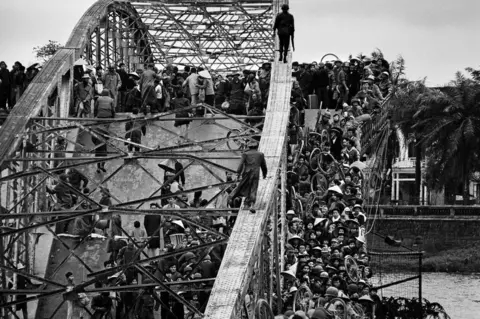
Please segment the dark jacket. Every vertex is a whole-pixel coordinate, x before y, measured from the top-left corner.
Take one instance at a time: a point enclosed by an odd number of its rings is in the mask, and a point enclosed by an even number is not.
[[[326,69],[322,69],[315,71],[313,75],[312,84],[313,88],[325,87],[329,86],[330,82],[328,72]]]
[[[331,153],[336,160],[339,161],[341,160],[342,142],[342,137],[340,136],[336,138],[334,142],[332,139],[331,144]]]
[[[47,187],[47,191],[51,193],[56,195],[57,200],[59,204],[64,205],[70,207],[73,205],[73,198],[71,190],[69,189],[65,183],[66,182],[62,182],[58,184],[51,190],[50,191]]]
[[[80,189],[81,182],[83,181],[83,184],[85,188],[88,183],[88,178],[83,174],[77,170],[72,168],[70,171],[69,176],[68,174],[70,184],[75,188],[78,189]]]
[[[298,78],[297,79],[299,83],[301,89],[304,94],[308,94],[311,92],[312,88],[312,82],[313,76],[311,72],[309,71],[305,71],[301,73],[300,73]]]
[[[276,17],[274,26],[274,30],[278,30],[278,34],[281,35],[293,35],[295,31],[294,22],[294,16],[287,12],[281,12],[283,13],[279,13]]]
[[[242,154],[241,162],[236,173],[245,175],[251,171],[254,177],[260,177],[260,168],[265,178],[267,174],[267,168],[265,159],[263,153],[256,150],[248,150]]]
[[[138,250],[134,247],[128,245],[120,249],[120,250],[117,256],[117,260],[121,263],[119,264],[125,265],[140,259],[140,255],[138,255],[134,258],[137,251]]]
[[[96,101],[94,107],[94,116],[98,118],[111,118],[115,117],[115,110],[114,101],[111,97],[107,96],[104,96],[102,92],[102,96],[99,97]]]
[[[161,221],[161,216],[157,215],[146,215],[144,218],[144,226],[148,237],[149,236],[156,236],[156,238],[150,238],[149,240],[148,247],[153,249],[158,248],[159,248],[160,242],[159,236],[160,234],[159,229],[162,219]]]
[[[171,101],[171,109],[176,110],[190,106],[190,102],[187,98],[181,97],[183,98],[176,98]],[[189,110],[183,110],[185,111],[176,112],[175,118],[188,118],[189,116]],[[176,120],[174,124],[175,127],[188,124],[192,121],[190,120]]]
[[[142,119],[131,118],[133,119],[127,123],[126,121],[125,128],[126,133],[125,138],[129,139],[134,143],[141,144],[141,137],[142,135],[146,135],[146,122]]]
[[[126,91],[127,89],[127,85],[129,77],[127,72],[121,69],[118,69],[117,72],[119,74],[121,81],[121,86],[119,89],[119,91]]]
[[[215,278],[216,276],[216,269],[215,264],[210,261],[211,260],[207,260],[201,262],[198,267],[200,270],[201,275],[202,273],[202,278]]]
[[[183,169],[184,168],[182,164],[180,162],[176,162],[175,165],[175,174],[176,174],[181,171],[183,171],[175,178],[175,180],[183,185],[185,184],[185,175]]]

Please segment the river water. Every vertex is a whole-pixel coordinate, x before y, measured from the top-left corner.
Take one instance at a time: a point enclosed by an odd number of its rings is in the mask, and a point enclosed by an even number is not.
[[[480,274],[467,275],[439,273],[423,273],[423,296],[430,301],[440,303],[446,310],[452,319],[480,319]]]
[[[452,319],[480,319],[480,274],[465,275],[459,274],[435,273],[422,273],[423,278],[422,282],[423,286],[422,292],[424,297],[431,302],[437,302],[441,304]],[[384,290],[385,297],[388,293],[388,288]]]

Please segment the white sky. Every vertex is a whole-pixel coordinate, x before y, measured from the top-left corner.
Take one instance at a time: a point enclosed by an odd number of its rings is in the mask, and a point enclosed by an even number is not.
[[[387,60],[392,61],[400,54],[407,60],[407,76],[413,80],[427,77],[428,85],[443,85],[453,78],[455,72],[469,66],[476,67],[480,66],[480,43],[479,39],[480,23],[478,16],[480,9],[480,0],[362,0],[290,0],[291,13],[296,17],[296,51],[293,59],[302,62],[318,61],[326,53],[334,53],[344,60],[350,54],[356,55],[361,52],[369,54],[376,48],[380,48],[384,53]],[[0,60],[5,60],[10,67],[17,60],[25,64],[33,59],[32,47],[54,40],[64,43],[78,20],[95,0],[0,0],[0,37],[2,41],[0,52]]]

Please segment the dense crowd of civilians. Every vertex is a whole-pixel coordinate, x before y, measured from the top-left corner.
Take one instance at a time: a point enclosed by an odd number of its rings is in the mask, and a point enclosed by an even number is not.
[[[125,123],[125,138],[135,143],[141,143],[141,136],[145,135],[148,126],[146,121],[136,119],[146,114],[172,111],[179,120],[175,120],[175,126],[180,128],[179,136],[187,137],[189,117],[204,115],[203,103],[219,108],[232,114],[252,114],[253,109],[261,114],[265,108],[268,94],[270,63],[265,63],[257,73],[248,71],[228,75],[224,78],[201,69],[185,67],[184,72],[178,72],[177,67],[168,67],[161,73],[152,65],[147,65],[145,70],[127,73],[124,64],[120,64],[118,69],[109,66],[107,74],[99,67],[94,70],[88,67],[75,68],[74,104],[71,111],[75,116],[105,119],[114,118],[117,112],[128,112],[131,121]],[[71,234],[80,238],[95,233],[105,235],[108,239],[107,251],[110,255],[103,265],[107,268],[124,265],[138,259],[157,256],[185,247],[192,247],[219,239],[214,234],[201,231],[194,225],[160,215],[145,215],[143,225],[138,221],[134,221],[133,231],[126,237],[122,227],[122,217],[114,213],[109,215],[84,216],[76,218],[72,223],[61,223],[57,225],[57,232]],[[91,299],[83,293],[74,294],[69,306],[69,314],[84,313],[85,306],[95,313],[94,318],[98,318],[115,308],[118,318],[153,318],[154,309],[159,309],[163,318],[185,318],[185,307],[166,292],[155,293],[153,288],[131,293],[116,293],[104,292]],[[215,277],[221,262],[225,248],[224,244],[167,258],[148,264],[146,268],[154,278],[163,283]],[[59,172],[57,183],[47,189],[56,204],[53,210],[84,209],[93,208],[89,202],[81,198],[91,193],[89,180],[83,171],[72,168]],[[230,208],[228,197],[234,187],[227,187],[225,193],[212,202],[202,197],[202,192],[196,192],[190,201],[185,193],[149,205],[151,209],[173,209],[193,207]],[[158,164],[165,173],[161,196],[182,192],[185,182],[182,163],[173,159],[171,165]],[[97,283],[98,288],[111,286],[155,283],[152,277],[142,274],[134,267],[130,267],[123,273],[118,273]],[[187,290],[180,294],[202,312],[205,308],[214,281],[188,284],[197,291],[189,292],[185,284],[169,286],[175,290]],[[109,125],[99,123],[92,131],[91,138],[95,148],[95,157],[107,156],[108,148]],[[233,226],[234,218],[215,217],[210,214],[201,214],[195,221],[228,234]],[[112,206],[110,191],[101,187],[100,205]],[[97,174],[107,173],[104,161],[97,164]],[[63,138],[58,138],[56,149],[63,150],[66,144]],[[140,151],[135,144],[126,143],[127,151]],[[71,286],[75,286],[73,275],[70,271],[66,276]],[[233,179],[232,174],[226,174],[227,182]]]
[[[362,172],[366,158],[361,155],[360,128],[364,115],[377,111],[392,89],[387,63],[383,60],[359,60],[353,59],[348,62],[336,61],[332,63],[293,64],[295,80],[293,85],[288,140],[287,179],[289,190],[284,268],[283,272],[284,288],[282,299],[284,318],[303,319],[325,319],[333,317],[332,310],[338,309],[338,299],[343,300],[348,318],[373,318],[376,304],[381,302],[371,284],[370,279],[373,273],[370,267],[370,258],[366,249],[365,229],[367,218],[364,208],[364,185],[367,181]],[[315,124],[308,128],[305,122],[305,109],[321,107]],[[358,265],[358,271],[351,273],[352,259]],[[300,297],[308,295],[307,300]]]
[[[85,308],[89,308],[94,314],[92,318],[100,318],[107,313],[116,313],[117,318],[153,318],[154,310],[160,310],[162,318],[184,318],[186,314],[183,304],[174,298],[167,291],[155,292],[154,287],[159,285],[156,280],[166,284],[198,309],[204,312],[214,280],[188,284],[190,280],[215,278],[227,244],[220,244],[149,262],[144,268],[149,274],[142,273],[133,266],[100,279],[94,287],[106,289],[111,286],[123,286],[141,284],[153,284],[148,288],[134,292],[103,292],[91,298],[77,289],[69,304],[69,313],[73,315],[85,314]],[[110,256],[104,263],[105,269],[125,265],[137,260],[154,257],[173,252],[178,249],[193,247],[221,239],[218,235],[204,230],[193,224],[163,215],[145,215],[142,223],[138,220],[129,225],[132,230],[126,234],[121,216],[113,212],[108,214],[77,217],[71,225],[63,223],[57,225],[57,233],[69,233],[80,238],[94,234],[105,236],[108,240],[106,249]],[[234,189],[230,185],[224,195],[220,196],[210,203],[198,190],[190,201],[188,194],[180,194],[186,182],[182,164],[174,159],[173,167],[165,170],[164,180],[166,184],[162,187],[161,195],[179,194],[149,204],[151,209],[157,210],[168,209],[173,210],[190,207],[197,208],[211,208],[210,213],[200,214],[196,217],[192,217],[195,223],[204,225],[221,233],[230,233],[234,220],[212,214],[216,208],[229,208],[227,196]],[[52,189],[47,189],[53,196],[58,205],[57,209],[67,209],[82,201],[80,193],[89,194],[89,180],[81,171],[71,168],[60,175],[60,182]],[[113,205],[110,192],[107,188],[101,187],[99,204],[109,207]],[[72,290],[76,289],[73,274],[69,271],[66,275]],[[84,200],[78,209],[87,210],[93,208],[90,203]],[[227,180],[232,180],[232,175],[227,173]],[[160,163],[161,168],[165,169],[166,165]],[[169,283],[182,281],[177,285]]]
[[[378,298],[368,283],[371,275],[364,237],[366,218],[363,207],[362,192],[364,180],[360,163],[359,115],[376,111],[391,91],[389,67],[385,60],[352,59],[348,62],[336,61],[332,63],[294,64],[290,122],[288,132],[288,175],[289,197],[287,219],[288,234],[285,248],[283,310],[286,316],[325,319],[329,312],[321,307],[333,298],[342,298],[349,306],[349,311],[353,316],[355,303],[364,303],[369,313]],[[182,71],[171,65],[160,72],[154,65],[147,65],[145,70],[127,71],[124,63],[117,66],[109,66],[106,73],[101,67],[82,66],[75,69],[74,101],[70,114],[80,117],[113,118],[117,112],[131,112],[132,121],[126,123],[125,137],[130,141],[140,144],[146,129],[146,122],[135,120],[142,114],[152,114],[183,109],[175,115],[179,118],[204,115],[203,103],[236,115],[261,115],[266,108],[270,81],[271,63],[264,63],[257,72],[247,70],[222,76],[202,69],[188,66]],[[202,232],[194,225],[158,215],[145,215],[144,230],[137,220],[127,239],[122,229],[122,218],[114,214],[107,218],[103,216],[76,218],[72,225],[63,224],[56,230],[84,237],[96,231],[107,235],[109,257],[104,266],[124,265],[138,259],[155,256],[218,239],[214,235]],[[216,277],[226,245],[216,246],[162,259],[146,266],[152,276],[141,274],[134,266],[98,282],[96,288],[140,283],[155,283],[154,278],[164,283]],[[69,304],[70,315],[90,305],[96,319],[113,309],[124,318],[153,318],[154,309],[161,309],[162,318],[184,318],[186,309],[166,292],[155,293],[153,287],[138,292],[102,293],[90,299],[80,292]],[[3,61],[0,65],[0,109],[9,112],[37,72],[37,67],[27,70],[18,62],[10,73]],[[81,193],[89,196],[88,179],[82,172],[72,168],[59,174],[57,185],[46,190],[54,196],[58,210],[70,209],[81,200]],[[210,202],[197,191],[190,202],[186,193],[151,204],[151,209],[205,207]],[[179,161],[174,160],[174,168],[165,170],[164,180],[169,182],[162,190],[162,196],[182,191],[185,180],[184,173],[172,178],[184,168]],[[191,283],[197,291],[182,293],[183,298],[198,306],[200,312],[205,309],[213,282]],[[312,293],[314,306],[308,314],[292,313],[296,290],[306,286]],[[99,126],[92,135],[96,156],[107,156],[108,126]],[[195,220],[229,234],[234,220],[205,214]],[[315,129],[311,131],[305,128],[305,108],[319,108],[340,111],[331,113],[320,110]],[[360,282],[353,282],[348,275],[344,260],[349,255],[361,266]],[[229,207],[228,194],[234,189],[230,187],[208,207],[212,209]],[[189,121],[177,120],[175,126],[180,128],[179,136],[186,137]],[[102,188],[100,204],[111,207],[109,189]],[[97,173],[106,172],[105,163],[97,163]],[[72,272],[65,276],[71,286],[75,286]],[[126,143],[128,151],[140,151],[136,145]],[[90,204],[85,200],[78,209],[88,209]],[[59,138],[58,149],[64,149],[65,141]],[[232,176],[227,174],[227,180],[232,180]]]
[[[7,65],[3,60],[0,63],[0,126],[2,125],[12,108],[13,108],[33,79],[39,72],[39,63],[33,63],[27,67],[26,67],[19,62],[15,62],[11,70],[9,70]]]
[[[234,73],[223,75],[209,72],[201,67],[184,67],[183,71],[179,71],[178,67],[170,65],[160,72],[153,64],[148,64],[146,70],[138,69],[133,72],[127,72],[125,64],[121,63],[118,67],[110,66],[105,74],[102,67],[95,68],[86,65],[76,73],[77,84],[74,91],[75,103],[73,112],[78,116],[91,116],[93,107],[93,115],[99,117],[104,108],[108,113],[123,112],[131,112],[135,109],[139,109],[144,114],[170,111],[187,103],[193,106],[203,103],[213,107],[221,108],[232,114],[246,115],[255,108],[262,110],[266,107],[270,77],[270,63],[265,63],[257,72],[246,70],[241,73]],[[108,108],[96,102],[99,96],[107,96],[112,99]],[[200,106],[193,111],[196,116],[202,116],[204,109]]]
[[[344,109],[345,104],[350,105],[356,104],[356,109],[372,111],[376,108],[380,106],[381,102],[391,93],[392,89],[390,66],[388,62],[382,58],[370,59],[372,58],[364,58],[361,60],[352,58],[347,61],[336,60],[331,62],[293,63],[294,75],[297,78],[302,97],[308,99],[311,109],[320,106],[324,109],[331,109],[340,110]]]

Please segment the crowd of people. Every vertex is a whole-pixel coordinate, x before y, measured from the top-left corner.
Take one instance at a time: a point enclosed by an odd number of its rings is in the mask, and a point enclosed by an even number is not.
[[[361,115],[362,111],[367,112],[372,112],[380,107],[382,103],[392,91],[392,85],[389,62],[382,58],[369,58],[367,57],[360,60],[356,58],[351,58],[346,61],[338,60],[326,62],[299,63],[295,61],[293,64],[294,74],[298,81],[299,88],[301,92],[296,93],[307,99],[311,108],[321,107],[323,109],[327,109],[344,110],[349,105],[356,117]]]
[[[13,108],[33,79],[39,72],[40,68],[39,63],[32,63],[26,67],[20,62],[16,61],[10,70],[5,62],[1,60],[0,65],[0,116],[4,115],[0,120],[1,121],[5,115],[8,115],[9,111]]]
[[[372,271],[365,238],[367,217],[364,207],[364,186],[368,179],[363,173],[366,157],[361,154],[360,128],[364,115],[375,112],[392,89],[384,61],[360,61],[353,59],[347,62],[300,64],[293,62],[295,80],[292,91],[287,153],[287,181],[289,189],[289,199],[287,203],[285,255],[283,272],[284,284],[282,299],[283,317],[294,319],[324,319],[333,317],[333,312],[338,310],[339,299],[343,301],[343,307],[349,318],[373,318],[376,304],[381,302],[371,284]],[[317,93],[320,107],[315,125],[306,126],[304,108],[315,107],[316,99],[311,97]],[[375,76],[380,77],[377,85]]]
[[[284,316],[307,316],[311,319],[328,318],[328,309],[321,308],[333,298],[342,298],[347,304],[354,315],[357,303],[364,304],[367,312],[372,313],[372,306],[377,300],[374,290],[370,289],[369,279],[372,275],[364,238],[366,218],[363,206],[362,193],[364,181],[359,133],[359,116],[376,111],[391,91],[389,67],[385,60],[351,59],[347,62],[338,61],[306,64],[294,63],[290,121],[288,129],[288,180],[289,196],[287,218],[287,240],[285,244],[283,307]],[[256,72],[247,70],[222,76],[198,67],[184,67],[183,71],[170,65],[160,72],[152,63],[143,70],[128,72],[125,65],[109,66],[105,74],[102,68],[83,65],[75,69],[74,101],[70,114],[80,117],[113,118],[120,112],[130,113],[131,120],[125,124],[125,138],[133,143],[125,143],[129,152],[140,151],[141,137],[147,133],[147,121],[137,119],[145,114],[171,111],[176,114],[180,137],[187,137],[189,117],[205,115],[204,104],[238,115],[261,115],[267,106],[271,66],[268,61]],[[78,217],[71,225],[64,223],[56,230],[84,237],[96,231],[109,237],[107,268],[197,245],[217,240],[217,236],[201,231],[194,225],[157,214],[144,216],[143,229],[139,220],[134,223],[132,232],[125,237],[120,216],[115,214],[107,217],[100,214],[95,217]],[[164,283],[216,277],[226,245],[217,245],[212,248],[190,252],[149,264],[146,268],[151,275],[141,274],[134,266],[96,283],[97,288],[140,283],[155,283],[154,278]],[[77,294],[70,304],[71,314],[87,305],[92,308],[95,318],[100,318],[114,307],[122,318],[153,318],[153,310],[161,308],[162,318],[184,318],[184,306],[166,292],[155,293],[153,288],[136,292],[119,293],[112,299],[109,292],[101,293],[90,301],[86,295]],[[57,210],[71,209],[86,196],[90,195],[89,179],[77,169],[71,168],[58,174],[58,183],[46,189],[54,198]],[[0,63],[1,87],[1,108],[8,111],[23,92],[32,76],[22,76],[21,64],[17,63],[10,73],[4,63]],[[210,200],[202,198],[202,192],[196,192],[190,202],[187,193],[150,204],[151,209],[206,207]],[[182,164],[174,159],[172,168],[159,165],[165,172],[162,196],[182,191],[185,181]],[[256,190],[244,189],[240,192],[231,185],[224,194],[207,206],[213,210],[217,208],[239,207],[240,201],[232,200],[232,196],[247,196],[245,205],[254,207]],[[213,281],[193,284],[197,292],[184,292],[181,296],[204,311]],[[97,157],[107,156],[108,125],[99,125],[91,134]],[[206,214],[195,220],[227,234],[233,228],[234,218],[214,217]],[[309,302],[315,304],[308,313],[293,313],[296,291],[306,286],[314,298]],[[306,129],[305,112],[307,108],[318,108],[318,120],[313,130]],[[360,267],[359,281],[353,281],[345,266],[345,259],[351,257]],[[111,207],[111,193],[102,187],[100,204]],[[105,161],[97,164],[97,174],[106,173]],[[58,138],[58,150],[64,149],[65,140]],[[79,209],[89,209],[92,205],[84,200]],[[65,275],[69,284],[75,286],[72,274]],[[259,162],[258,168],[266,175],[267,166]],[[231,174],[227,174],[227,182],[234,179]]]
[[[202,116],[204,111],[200,104],[204,103],[212,107],[220,108],[231,114],[246,115],[250,112],[262,110],[266,107],[270,77],[271,63],[264,63],[258,71],[245,70],[241,73],[222,74],[210,72],[201,67],[195,67],[185,66],[181,72],[177,66],[168,65],[161,72],[154,64],[148,64],[146,68],[128,72],[124,63],[120,63],[117,67],[111,64],[105,74],[102,67],[94,67],[87,65],[78,66],[75,76],[77,83],[74,89],[74,96],[75,102],[71,113],[79,117],[85,117],[98,116],[96,109],[103,109],[97,102],[99,96],[109,96],[114,107],[108,106],[109,112],[131,112],[136,109],[145,114],[153,114],[173,110],[187,100],[190,105],[195,106],[200,105],[192,113],[196,116]],[[182,103],[178,103],[178,99],[182,99]]]
[[[73,94],[74,102],[70,108],[70,115],[77,117],[96,117],[100,118],[115,117],[116,113],[123,112],[132,113],[136,109],[145,114],[155,114],[160,112],[171,111],[187,104],[194,107],[189,116],[203,116],[205,111],[203,107],[196,105],[204,103],[212,107],[220,108],[230,114],[245,115],[257,115],[262,113],[266,106],[270,79],[271,63],[266,61],[258,70],[246,70],[224,74],[210,72],[201,67],[185,66],[181,71],[177,66],[168,65],[161,71],[153,64],[147,64],[144,70],[140,68],[129,72],[125,64],[109,65],[105,71],[102,66],[93,67],[81,58],[74,67],[74,83]],[[26,68],[19,62],[16,62],[10,71],[3,60],[0,64],[0,126],[40,69],[39,63],[35,63]]]
[[[98,278],[95,288],[107,290],[90,298],[75,284],[71,271],[65,275],[73,293],[68,304],[69,319],[86,314],[85,307],[93,312],[93,318],[102,318],[107,313],[115,313],[118,318],[153,318],[154,310],[160,310],[162,318],[184,318],[186,313],[184,306],[167,292],[157,292],[153,289],[160,282],[177,292],[199,310],[204,311],[227,244],[220,244],[191,251],[185,253],[156,260],[145,265],[146,275],[133,266],[122,271],[118,270],[108,276]],[[105,269],[125,265],[143,259],[171,253],[181,248],[189,248],[223,239],[214,233],[206,231],[195,224],[201,224],[226,234],[230,233],[234,220],[212,214],[202,214],[192,218],[194,224],[167,216],[163,214],[147,215],[129,225],[122,224],[122,218],[118,213],[113,212],[108,214],[100,213],[94,216],[77,217],[70,226],[64,223],[57,225],[57,233],[70,233],[80,239],[85,237],[102,235],[107,238],[106,252],[109,256],[104,263]],[[234,189],[230,186],[226,191],[226,196],[221,196],[210,204],[200,191],[195,192],[190,201],[188,194],[180,194],[186,182],[182,164],[175,160],[171,168],[163,164],[158,165],[165,170],[164,180],[166,183],[161,191],[161,195],[178,194],[149,204],[150,209],[155,210],[189,208],[211,208],[212,213],[217,207],[228,207],[227,195]],[[69,169],[60,176],[60,182],[52,189],[46,190],[52,193],[56,202],[60,205],[57,209],[67,208],[64,196],[70,197],[70,209],[83,200],[81,193],[88,196],[90,192],[88,180],[83,173],[75,169]],[[151,283],[151,287],[133,292],[109,292],[107,287],[134,285]],[[109,207],[113,205],[110,191],[102,186],[100,204]],[[79,209],[87,210],[93,208],[90,203],[83,201]],[[189,280],[213,279],[210,281],[188,284]],[[231,180],[233,175],[227,174],[227,180]],[[180,284],[168,284],[174,282],[183,282]]]
[[[185,118],[204,116],[204,103],[221,109],[231,114],[261,114],[265,108],[268,94],[271,63],[265,63],[258,72],[244,71],[242,75],[238,73],[227,75],[225,79],[220,75],[212,74],[200,68],[185,67],[183,72],[178,72],[178,68],[168,66],[161,73],[152,65],[147,65],[146,70],[128,73],[122,63],[118,69],[110,67],[108,73],[103,74],[101,68],[92,69],[87,66],[76,67],[75,77],[78,81],[74,87],[74,105],[70,113],[82,117],[93,117],[101,119],[113,119],[118,112],[127,112],[131,121],[125,122],[125,147],[128,152],[140,151],[141,138],[146,134],[148,122],[143,115],[170,111],[176,114],[175,126],[179,128],[179,137],[187,137],[189,121]],[[101,214],[78,217],[71,222],[57,224],[57,233],[65,233],[82,238],[94,234],[105,236],[108,241],[107,248],[108,258],[104,263],[105,269],[125,265],[136,260],[167,254],[182,248],[193,247],[220,239],[217,235],[202,230],[193,224],[161,215],[148,215],[130,225],[122,224],[122,217],[117,213]],[[131,266],[123,272],[98,280],[97,288],[142,284],[167,283],[181,281],[179,285],[168,285],[175,290],[186,290],[180,295],[201,311],[205,309],[214,280],[186,285],[186,282],[196,279],[215,278],[222,259],[226,244],[220,244],[209,248],[161,259],[146,266],[150,276]],[[118,318],[153,318],[154,309],[159,309],[163,318],[185,318],[184,305],[164,291],[159,293],[150,288],[137,292],[119,293],[103,292],[91,299],[80,291],[74,281],[73,275],[70,271],[65,275],[74,292],[69,303],[69,316],[85,315],[84,307],[89,308],[94,314],[93,318],[99,318],[115,309]],[[239,207],[242,201],[228,197],[236,187],[226,187],[225,193],[210,203],[199,190],[190,199],[188,194],[181,194],[187,181],[181,161],[172,158],[171,162],[157,165],[164,173],[161,195],[180,194],[149,204],[151,209],[209,208],[213,211],[217,208]],[[53,210],[91,209],[93,204],[83,198],[92,196],[91,182],[85,171],[74,167],[58,172],[55,184],[46,189],[55,205]],[[100,121],[90,132],[95,155],[100,160],[109,153],[109,124]],[[217,217],[213,214],[201,214],[193,221],[213,228],[221,233],[230,234],[235,218]],[[112,206],[111,193],[106,187],[100,187],[100,205]],[[107,162],[97,162],[96,174],[107,173]],[[65,140],[59,136],[55,149],[59,151],[65,150]],[[226,173],[226,181],[232,181],[235,177],[230,173]],[[126,234],[125,228],[134,229]],[[195,292],[189,292],[187,288],[193,288]],[[121,90],[126,83],[126,91]],[[256,118],[253,122],[263,121]]]

